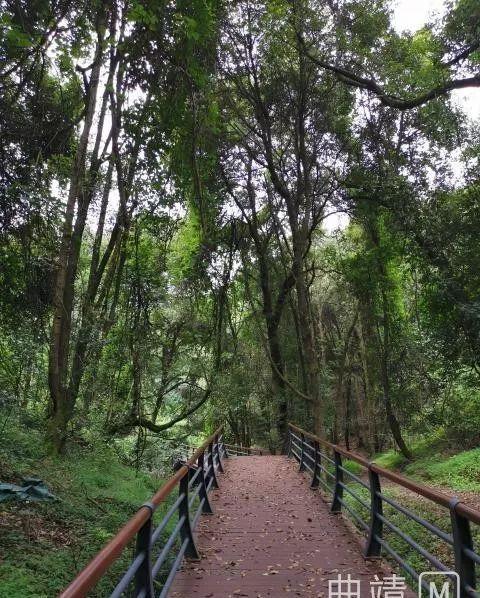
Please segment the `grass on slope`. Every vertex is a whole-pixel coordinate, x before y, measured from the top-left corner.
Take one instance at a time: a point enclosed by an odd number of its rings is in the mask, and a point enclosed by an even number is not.
[[[448,451],[441,438],[436,438],[415,442],[411,448],[415,457],[413,461],[407,462],[401,454],[393,450],[376,456],[374,461],[384,467],[401,471],[406,476],[429,485],[439,487],[449,494],[480,492],[480,447],[454,454]],[[384,516],[393,524],[435,556],[448,567],[454,567],[454,560],[452,548],[418,524],[384,502]],[[448,510],[438,506],[414,493],[382,479],[382,493],[409,509],[447,533],[451,532],[450,516]],[[384,526],[384,538],[397,553],[412,567],[419,572],[432,569],[431,564],[388,527]],[[348,505],[358,513],[364,521],[369,522],[369,509],[364,508],[354,497],[347,493],[344,497]],[[349,480],[349,487],[366,505],[370,503],[369,492],[358,484]],[[480,529],[473,524],[472,529],[475,546],[480,546]],[[467,495],[465,501],[478,508],[478,503],[475,496]],[[407,576],[410,585],[415,588],[417,583]],[[358,473],[350,467],[350,471]],[[391,562],[397,568],[396,563]]]
[[[449,453],[437,442],[429,443],[424,441],[413,444],[414,461],[409,462],[399,453],[392,450],[375,457],[373,461],[382,466],[391,469],[401,470],[406,476],[414,478],[427,484],[445,488],[446,490],[462,492],[480,492],[480,448],[476,448],[454,454]]]
[[[0,598],[51,598],[58,593],[104,544],[153,493],[161,483],[159,479],[144,473],[138,473],[132,468],[120,463],[114,452],[105,445],[96,446],[94,450],[75,446],[66,457],[61,459],[47,456],[40,432],[34,430],[27,432],[13,428],[5,430],[0,442],[0,480],[19,483],[21,476],[40,477],[59,500],[51,503],[0,503]],[[100,596],[105,595],[106,584],[111,583],[131,555],[132,550],[126,550],[125,559],[113,568],[111,577],[98,587],[93,595]]]

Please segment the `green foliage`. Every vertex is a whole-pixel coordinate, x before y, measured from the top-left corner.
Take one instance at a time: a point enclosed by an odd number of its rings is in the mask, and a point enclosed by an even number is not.
[[[439,460],[438,454],[432,454],[409,465],[405,469],[406,473],[426,481],[430,484],[450,489],[456,491],[463,491],[480,492],[480,449],[476,448],[468,451],[464,451],[452,456],[446,455]]]
[[[406,475],[429,485],[442,487],[449,491],[467,491],[476,492],[480,491],[480,471],[479,448],[453,453],[443,430],[438,430],[427,437],[412,442],[411,446],[414,457],[413,461],[409,462],[398,451],[390,450],[374,456],[373,460],[379,465],[394,470],[400,470]]]
[[[362,466],[356,462],[351,460],[345,460],[343,463],[343,467],[349,471],[350,472],[356,475],[362,474],[364,470]]]
[[[477,448],[452,455],[446,452],[446,441],[440,431],[432,437],[423,439],[411,444],[415,456],[414,461],[409,463],[401,454],[395,451],[388,451],[375,456],[374,460],[378,465],[395,470],[401,469],[403,474],[425,484],[436,486],[448,493],[457,492],[480,492],[480,449]],[[444,531],[450,533],[450,516],[448,511],[414,494],[382,480],[383,485],[382,493],[391,498]],[[439,539],[435,538],[423,527],[403,515],[388,504],[384,502],[384,516],[420,545],[428,547],[429,552],[437,555],[446,566],[453,566],[453,555]],[[412,548],[392,531],[385,529],[385,538],[396,552],[418,571],[428,570],[428,563]],[[347,504],[368,521],[369,512],[347,493],[345,497]],[[367,490],[354,483],[349,483],[350,488],[362,499],[368,503],[370,498]],[[410,586],[415,587],[415,580],[409,579]],[[478,530],[474,528],[475,539],[479,538]],[[467,502],[471,499],[466,497]]]
[[[6,5],[0,19],[0,130],[3,142],[0,153],[0,430],[5,433],[4,475],[37,474],[63,499],[58,504],[7,508],[7,559],[0,564],[7,596],[54,595],[153,490],[159,481],[147,471],[168,471],[175,444],[198,441],[222,421],[228,441],[277,450],[283,439],[286,418],[416,477],[463,490],[478,490],[478,448],[455,455],[454,451],[478,446],[480,423],[480,283],[478,135],[445,94],[408,111],[385,105],[384,91],[394,99],[416,97],[448,81],[478,71],[479,51],[454,59],[479,38],[478,2],[463,0],[450,4],[444,19],[412,33],[396,33],[391,26],[389,0],[359,0],[239,3],[201,0],[72,3],[39,1]],[[46,415],[58,414],[57,394],[71,404],[71,418],[64,424],[67,452],[61,459],[48,456],[43,441]],[[97,39],[106,34],[98,52],[102,95],[110,68],[113,75],[103,98],[97,97],[85,155],[80,151],[92,85],[92,59]],[[65,338],[59,394],[48,374],[59,316]],[[328,211],[348,213],[349,225],[332,235],[321,228]],[[407,438],[413,461],[390,448]],[[107,124],[99,138],[99,162],[94,157],[96,130],[104,116]],[[465,176],[457,176],[457,157],[465,163]],[[346,460],[347,470],[360,475],[359,465]],[[30,520],[42,534],[24,532]]]
[[[132,22],[144,24],[153,31],[158,22],[158,18],[153,11],[148,10],[141,2],[133,2],[127,14],[127,19]]]
[[[198,216],[194,210],[190,210],[181,224],[177,233],[172,243],[171,252],[169,256],[169,269],[174,280],[179,282],[191,275],[198,257],[201,245],[202,239],[201,227]]]
[[[25,597],[54,596],[71,580],[73,572],[80,569],[124,523],[141,504],[151,496],[161,483],[161,479],[135,470],[119,461],[114,451],[105,444],[74,448],[67,458],[48,458],[41,432],[30,429],[28,432],[11,425],[2,434],[2,479],[31,475],[41,477],[45,483],[60,499],[54,503],[9,504],[1,507],[4,522],[2,543],[4,555],[0,568],[0,597]],[[99,585],[94,595],[104,595],[102,588],[108,587],[124,560],[114,568],[112,576]]]

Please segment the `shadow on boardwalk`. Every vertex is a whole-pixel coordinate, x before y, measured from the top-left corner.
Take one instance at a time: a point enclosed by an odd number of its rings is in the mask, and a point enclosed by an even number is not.
[[[298,465],[284,456],[233,457],[225,461],[226,473],[220,479],[221,488],[212,494],[215,515],[202,518],[197,535],[197,544],[202,556],[202,561],[186,563],[178,574],[170,594],[171,598],[220,598],[239,597],[260,598],[288,596],[328,597],[328,581],[337,579],[339,574],[345,579],[350,573],[351,579],[360,581],[361,598],[371,598],[370,584],[376,574],[381,579],[392,572],[381,562],[364,560],[360,544],[341,516],[331,514],[328,506],[315,491],[310,490],[308,481],[298,473]],[[405,592],[405,598],[413,596],[412,592]]]

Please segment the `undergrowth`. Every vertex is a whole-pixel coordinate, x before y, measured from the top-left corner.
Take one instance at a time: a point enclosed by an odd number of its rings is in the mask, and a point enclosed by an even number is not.
[[[40,431],[32,430],[26,432],[11,425],[0,441],[0,477],[2,481],[20,483],[23,476],[39,477],[58,498],[55,502],[0,503],[0,598],[50,598],[58,593],[108,540],[161,485],[162,480],[122,463],[111,447],[101,443],[91,446],[72,446],[64,458],[54,458],[47,454]],[[104,596],[113,587],[132,556],[133,547],[129,547],[90,596]],[[166,507],[157,511],[156,520],[160,519]]]
[[[480,447],[453,454],[443,442],[440,434],[435,437],[414,442],[411,447],[415,458],[408,462],[399,452],[391,450],[374,457],[374,462],[386,468],[398,470],[406,476],[425,484],[438,487],[448,494],[480,491]],[[400,512],[384,501],[383,506],[383,514],[392,524],[450,568],[454,567],[453,548],[421,525]],[[446,533],[451,534],[450,514],[448,510],[418,495],[381,478],[382,494],[400,504]],[[393,530],[384,524],[383,537],[394,551],[412,568],[418,572],[431,570],[433,566]],[[369,523],[370,514],[369,509],[359,503],[356,497],[345,491],[344,499],[349,508],[353,509],[365,522]],[[345,480],[349,489],[369,507],[370,503],[370,492],[345,473]],[[364,475],[363,479],[367,481],[364,468],[348,460],[344,465],[347,470],[357,475]],[[480,547],[480,529],[472,523],[472,532],[474,545],[478,551]],[[416,588],[417,583],[414,578],[403,572],[412,588]],[[382,548],[382,552],[397,570],[399,566]],[[345,515],[351,519],[360,531],[361,527],[344,508]],[[468,496],[464,499],[468,504],[472,497]]]

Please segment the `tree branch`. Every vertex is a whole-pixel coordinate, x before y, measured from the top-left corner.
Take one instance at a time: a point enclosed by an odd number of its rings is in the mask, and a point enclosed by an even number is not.
[[[194,413],[207,401],[210,396],[212,391],[211,388],[207,388],[204,393],[203,397],[192,407],[181,414],[175,417],[168,422],[167,423],[158,425],[148,419],[141,417],[130,418],[121,424],[112,426],[109,431],[112,435],[124,430],[129,430],[134,427],[140,427],[145,428],[155,433],[159,433],[172,427],[181,421],[185,419]]]
[[[334,73],[339,80],[346,84],[360,89],[364,89],[376,95],[382,104],[401,110],[406,110],[418,107],[432,100],[448,94],[451,90],[475,87],[480,87],[480,72],[473,76],[460,79],[453,79],[447,80],[444,84],[437,86],[432,89],[413,98],[407,99],[397,97],[386,92],[381,85],[376,82],[374,78],[365,78],[345,68],[331,64],[315,56],[307,47],[305,42],[301,36],[298,36],[305,55],[315,64],[323,69]]]

